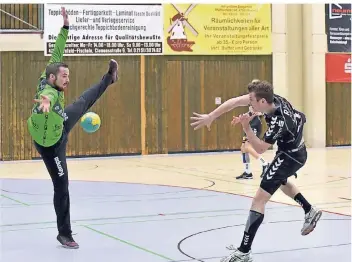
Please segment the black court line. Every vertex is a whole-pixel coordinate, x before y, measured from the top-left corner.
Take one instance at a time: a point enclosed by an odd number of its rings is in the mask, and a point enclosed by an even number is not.
[[[283,250],[270,251],[253,253],[252,254],[256,255],[267,254],[278,253],[287,252],[291,252],[304,250],[315,249],[326,248],[344,246],[351,245],[351,243],[341,243],[343,244],[330,245],[316,246],[304,248],[289,249]],[[190,259],[178,260],[168,261],[171,262],[184,262],[197,261],[204,262],[204,260],[216,259],[220,259],[224,257],[225,256],[220,256],[222,257],[208,257],[197,259]]]
[[[176,171],[178,170],[191,171],[206,174],[225,177],[226,177],[230,176],[226,174],[221,174],[205,171],[204,171],[197,169],[193,169],[185,168],[169,165],[153,163],[142,163],[141,161],[135,160],[130,160],[128,159],[127,161],[143,164],[145,165],[137,165],[140,167],[148,168],[163,171],[178,173],[189,176],[198,177],[203,179],[208,178],[207,176],[185,173],[186,172]],[[338,182],[343,180],[350,179],[350,177],[343,177],[339,176],[337,179],[328,181],[326,182],[319,182],[311,184],[308,184],[300,186],[300,188],[305,188],[312,187],[325,184],[330,183]],[[256,189],[260,185],[256,185],[244,183],[237,181],[233,181],[220,178],[213,177],[209,177],[211,179],[234,184],[240,184],[248,186],[256,187]],[[159,168],[156,167],[172,168],[176,169],[176,170],[172,170]],[[146,166],[148,165],[153,165],[151,166]]]
[[[338,199],[341,199],[351,201],[351,198],[338,197],[340,198]]]
[[[242,223],[240,224],[232,225],[221,227],[210,229],[203,231],[198,232],[185,237],[178,242],[177,247],[180,253],[189,258],[189,260],[182,260],[174,261],[172,262],[190,261],[194,261],[205,262],[205,261],[201,259],[208,259],[223,258],[221,257],[204,258],[198,259],[183,251],[181,247],[182,243],[186,240],[195,236],[213,231],[229,228],[233,227],[246,226],[244,225],[246,224]],[[292,249],[286,250],[270,251],[258,253],[252,253],[255,254],[260,254],[273,253],[284,252],[300,250],[315,248],[331,247],[336,246],[345,245],[349,245],[352,243],[345,243],[343,244],[331,245],[325,246],[321,246],[306,248]],[[263,223],[261,225],[268,224],[288,223],[295,222],[302,222],[302,220],[284,220],[280,221],[271,221]],[[320,219],[320,221],[327,221],[346,220],[350,220],[348,219]]]

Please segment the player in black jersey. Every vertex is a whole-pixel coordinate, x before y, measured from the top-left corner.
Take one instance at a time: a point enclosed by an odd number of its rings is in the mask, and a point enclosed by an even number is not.
[[[241,123],[244,131],[253,147],[257,152],[262,153],[266,151],[270,146],[277,142],[278,149],[274,159],[264,174],[259,188],[253,200],[252,205],[241,244],[239,248],[230,247],[234,252],[220,261],[225,262],[252,262],[251,246],[257,231],[264,218],[264,212],[266,203],[270,200],[271,196],[280,188],[284,193],[292,198],[303,207],[305,214],[305,221],[300,234],[306,235],[313,231],[322,214],[321,211],[311,206],[307,200],[305,199],[296,186],[287,180],[291,176],[295,174],[299,169],[303,167],[307,159],[307,152],[304,141],[303,134],[303,128],[306,121],[305,115],[293,108],[291,104],[284,98],[274,94],[271,84],[265,81],[257,82],[253,90],[249,95],[250,103],[253,107],[254,111],[264,113],[268,128],[262,141],[255,135],[249,124],[251,120],[256,115],[245,114],[235,118],[232,124]]]
[[[225,262],[253,262],[251,248],[256,233],[264,218],[265,205],[279,188],[288,196],[294,199],[303,209],[305,214],[305,218],[303,226],[301,230],[301,235],[306,235],[313,231],[322,214],[321,211],[313,207],[304,197],[296,186],[287,180],[291,176],[295,174],[305,163],[307,159],[307,153],[303,137],[303,127],[306,121],[305,115],[301,112],[295,110],[289,102],[284,98],[274,94],[271,84],[265,81],[259,81],[253,84],[253,90],[249,94],[228,100],[215,110],[209,114],[199,114],[195,113],[191,119],[196,121],[191,124],[195,130],[205,126],[209,129],[212,122],[222,114],[231,110],[239,106],[247,106],[249,103],[253,108],[255,112],[260,112],[264,113],[268,128],[262,141],[255,135],[249,124],[255,114],[251,115],[248,113],[234,118],[231,124],[241,123],[250,143],[256,151],[260,154],[264,152],[277,141],[278,149],[274,159],[265,173],[261,182],[260,187],[253,199],[252,204],[241,244],[239,248],[232,246],[227,248],[234,251],[231,254],[220,261]]]

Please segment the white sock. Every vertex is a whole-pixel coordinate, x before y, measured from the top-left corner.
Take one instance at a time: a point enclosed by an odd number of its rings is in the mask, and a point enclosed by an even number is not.
[[[245,163],[245,173],[250,174],[251,172],[250,168],[250,164],[249,163]]]
[[[267,164],[267,162],[262,158],[264,157],[260,157],[259,160],[261,162],[262,166],[266,166]]]

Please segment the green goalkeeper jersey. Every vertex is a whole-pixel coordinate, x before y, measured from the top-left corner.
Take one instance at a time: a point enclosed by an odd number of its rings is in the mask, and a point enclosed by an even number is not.
[[[32,107],[31,115],[28,120],[27,123],[30,134],[33,140],[40,145],[48,148],[58,142],[62,135],[63,129],[63,123],[66,116],[64,112],[64,92],[57,90],[46,81],[45,74],[45,69],[40,78],[37,86],[35,98],[39,99],[41,95],[47,96],[50,100],[50,109],[48,113],[45,113],[37,108],[41,105],[37,103]],[[53,52],[48,64],[58,62],[62,62],[65,47],[68,35],[68,29],[62,27],[56,40]]]

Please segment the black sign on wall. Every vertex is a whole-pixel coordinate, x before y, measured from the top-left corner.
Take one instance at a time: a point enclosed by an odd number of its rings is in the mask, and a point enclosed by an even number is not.
[[[351,53],[351,26],[352,18],[351,14],[352,4],[325,4],[325,25],[326,29],[327,39],[328,52]]]

